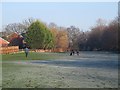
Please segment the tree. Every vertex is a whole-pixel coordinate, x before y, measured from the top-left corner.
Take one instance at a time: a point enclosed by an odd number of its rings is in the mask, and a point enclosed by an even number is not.
[[[44,49],[49,49],[54,47],[54,37],[52,33],[51,34],[50,30],[47,30],[46,33],[46,37],[47,35],[46,40],[44,44]]]
[[[51,33],[47,27],[41,22],[37,20],[31,24],[28,28],[28,30],[26,34],[26,41],[28,45],[30,45],[31,48],[36,49],[36,48],[39,49],[43,49],[50,48],[53,46],[50,44],[53,44],[53,37]]]
[[[102,37],[103,33],[106,28],[106,21],[102,19],[98,19],[96,25],[95,26],[91,28],[91,30],[89,34],[89,38],[87,40],[87,47],[90,47],[90,50],[95,50],[93,49],[97,50],[101,50],[102,48],[102,40],[103,42]]]
[[[74,27],[76,26],[72,26],[68,28],[67,27],[67,31],[69,40],[69,48],[74,49],[79,49],[79,43],[78,38],[80,34],[80,32],[79,28]]]
[[[100,18],[97,22],[96,26],[92,28],[92,29],[89,34],[89,37],[87,41],[87,46],[90,47],[91,50],[95,50],[94,49],[98,50],[113,51],[113,50],[117,51],[118,47],[118,21],[116,19],[111,22],[107,25],[105,24],[104,20],[100,20]]]
[[[48,28],[52,29],[55,28],[57,29],[58,28],[56,24],[52,22],[48,25]]]
[[[116,19],[114,20],[113,21],[109,23],[108,27],[104,30],[104,32],[102,36],[102,40],[103,40],[102,46],[104,49],[105,50],[117,51],[118,49],[118,20]]]
[[[11,23],[13,24],[9,24],[4,27],[4,30],[7,32],[12,33],[17,32],[15,33],[20,34],[24,32],[25,32],[26,28],[27,27],[23,24],[19,23]]]
[[[65,50],[68,48],[68,38],[66,28],[62,27],[59,27],[55,24],[51,23],[49,26],[50,30],[52,33],[54,37],[54,48],[57,48],[55,49],[60,48],[62,49]]]
[[[68,48],[68,41],[67,32],[64,30],[60,30],[62,31],[58,31],[58,33],[56,37],[57,41],[56,39],[56,46],[57,48],[61,48],[65,49]]]
[[[33,18],[29,18],[25,20],[24,19],[22,23],[23,23],[24,26],[25,24],[26,29],[34,22],[37,20]]]
[[[88,36],[89,32],[85,32],[81,31],[79,37],[78,38],[79,50],[87,50],[88,46],[87,48],[87,44]]]

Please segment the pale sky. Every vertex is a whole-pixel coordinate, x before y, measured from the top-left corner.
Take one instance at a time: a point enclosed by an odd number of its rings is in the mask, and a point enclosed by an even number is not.
[[[0,25],[8,25],[6,24],[21,22],[26,19],[30,17],[32,17],[36,19],[39,19],[47,23],[48,24],[51,22],[53,22],[59,26],[69,27],[69,26],[73,25],[80,28],[81,29],[85,31],[89,30],[90,27],[95,25],[96,24],[96,20],[100,18],[107,20],[108,22],[112,20],[116,17],[118,16],[118,2],[71,2],[73,3],[67,2],[31,2],[2,2],[2,4],[0,2],[0,9],[2,5],[2,16],[1,14],[0,17],[2,17],[2,24],[0,21]]]

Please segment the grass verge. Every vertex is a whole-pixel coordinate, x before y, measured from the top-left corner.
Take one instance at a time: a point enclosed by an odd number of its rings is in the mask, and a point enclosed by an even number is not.
[[[42,53],[34,52],[30,52],[28,55],[28,57],[25,57],[25,53],[23,52],[19,53],[11,54],[3,54],[2,56],[2,60],[42,60],[55,59],[59,59],[61,55],[62,54],[54,53]]]

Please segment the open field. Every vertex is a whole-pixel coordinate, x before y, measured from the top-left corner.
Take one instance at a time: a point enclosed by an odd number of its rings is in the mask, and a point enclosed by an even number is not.
[[[117,88],[118,86],[118,55],[116,54],[105,52],[81,52],[79,56],[75,55],[76,56],[69,56],[69,53],[30,53],[28,58],[25,57],[24,53],[12,54],[7,55],[3,55],[2,60],[3,58],[2,65],[2,71],[3,69],[2,76],[3,81],[2,84],[3,88]]]

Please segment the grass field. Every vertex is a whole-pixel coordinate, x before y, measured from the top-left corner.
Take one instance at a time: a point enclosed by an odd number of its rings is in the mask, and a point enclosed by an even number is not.
[[[25,53],[21,52],[22,53],[10,54],[6,54],[2,55],[2,60],[43,60],[54,59],[58,59],[62,57],[60,56],[65,54],[66,55],[65,53],[58,53],[60,54],[56,53],[45,53],[31,52],[29,53],[27,58],[25,57]]]
[[[118,56],[119,55],[110,53],[102,52],[80,52],[80,56],[74,55],[76,56],[69,56],[69,53],[44,53],[30,52],[28,57],[26,58],[24,53],[20,53],[12,54],[2,55],[2,87],[5,88],[117,88],[118,86],[118,77],[117,62]]]

